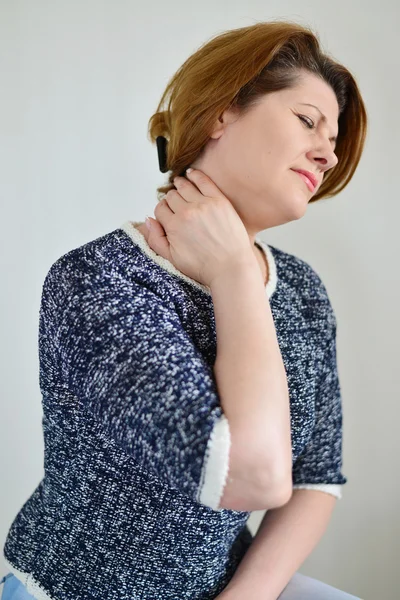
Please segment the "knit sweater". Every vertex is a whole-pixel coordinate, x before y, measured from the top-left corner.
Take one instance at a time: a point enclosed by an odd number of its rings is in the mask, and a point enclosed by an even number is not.
[[[130,220],[120,227],[63,255],[52,264],[43,283],[39,320],[39,377],[43,411],[44,476],[11,523],[4,548],[5,563],[37,600],[211,600],[223,591],[253,540],[246,523],[251,512],[218,508],[229,470],[230,426],[221,406],[213,372],[217,341],[211,290],[177,270],[174,265],[154,252]],[[325,286],[310,264],[256,238],[256,243],[265,253],[270,277],[266,288],[288,381],[290,405],[293,487],[317,489],[341,498],[341,486],[348,480],[342,475],[342,406],[336,359],[336,319]]]

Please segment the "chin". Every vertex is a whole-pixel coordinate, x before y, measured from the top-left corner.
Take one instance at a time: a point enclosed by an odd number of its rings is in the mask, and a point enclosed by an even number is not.
[[[293,195],[289,203],[286,202],[285,211],[281,211],[282,217],[282,224],[288,222],[298,220],[303,217],[307,210],[308,205],[304,196],[302,198],[298,193],[297,198]]]
[[[293,220],[300,219],[306,213],[309,201],[309,197],[303,193],[298,190],[292,196],[290,208],[293,216]]]

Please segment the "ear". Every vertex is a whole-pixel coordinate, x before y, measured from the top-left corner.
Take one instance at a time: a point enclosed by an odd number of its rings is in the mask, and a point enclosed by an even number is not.
[[[238,107],[234,108],[229,108],[224,111],[218,118],[215,123],[214,127],[210,136],[211,138],[216,139],[220,138],[223,134],[226,128],[230,123],[235,122],[238,118],[240,113]]]

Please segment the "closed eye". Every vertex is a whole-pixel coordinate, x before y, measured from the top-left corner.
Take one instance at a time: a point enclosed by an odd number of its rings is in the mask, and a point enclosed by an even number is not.
[[[315,126],[314,122],[310,119],[301,115],[297,115],[301,121],[305,123],[309,129],[313,129]]]

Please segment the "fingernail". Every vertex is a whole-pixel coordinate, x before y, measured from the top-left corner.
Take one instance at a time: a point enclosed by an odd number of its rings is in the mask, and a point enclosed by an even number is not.
[[[193,171],[193,168],[188,168],[187,170],[186,168],[186,173],[190,173],[189,174]]]
[[[151,224],[150,219],[146,216],[145,222],[146,226],[148,229],[149,231],[151,228]]]

